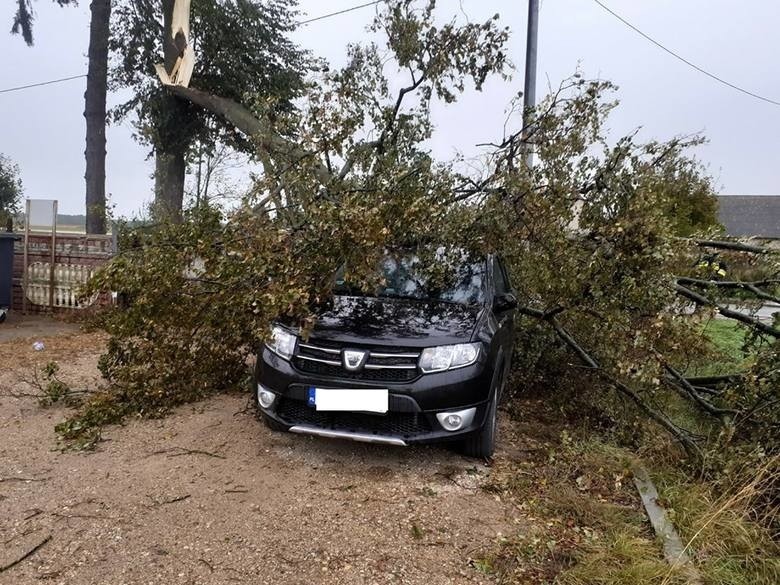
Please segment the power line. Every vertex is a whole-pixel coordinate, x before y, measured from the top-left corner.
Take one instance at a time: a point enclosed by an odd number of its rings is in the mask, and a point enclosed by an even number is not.
[[[378,4],[385,0],[374,0],[376,1],[369,2],[349,8],[339,11],[323,15],[299,22],[298,25],[301,26],[309,23],[339,15],[360,9]]]
[[[360,9],[378,4],[386,0],[374,0],[374,1],[355,6],[342,10],[298,22],[297,25],[302,26],[317,21],[354,11]],[[5,93],[58,83],[75,79],[86,77],[86,74],[52,80],[27,85],[8,88],[0,90],[0,93]]]
[[[734,84],[710,72],[695,64],[663,45],[658,41],[648,35],[615,12],[599,0],[592,0],[598,5],[613,16],[640,35],[661,49],[694,69],[715,80],[729,87],[749,96],[780,107],[780,102],[755,93]]]
[[[8,88],[0,90],[0,93],[3,93],[21,90],[36,87],[48,85],[67,81],[82,78],[88,76],[85,74],[79,75],[36,83],[27,85]]]

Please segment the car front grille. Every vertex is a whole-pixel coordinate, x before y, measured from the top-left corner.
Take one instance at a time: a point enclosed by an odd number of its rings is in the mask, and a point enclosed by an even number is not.
[[[292,425],[310,425],[317,428],[400,437],[407,439],[431,432],[431,427],[425,415],[421,413],[409,413],[389,412],[385,414],[372,414],[353,412],[328,412],[318,411],[301,401],[282,397],[275,414],[287,424]]]
[[[327,377],[355,380],[395,382],[404,382],[414,380],[419,375],[417,363],[420,355],[419,351],[394,348],[344,346],[337,343],[317,340],[306,343],[299,343],[297,352],[294,358],[294,365],[301,371]],[[343,367],[341,354],[345,347],[352,349],[361,349],[369,353],[364,367],[360,371],[352,372]]]

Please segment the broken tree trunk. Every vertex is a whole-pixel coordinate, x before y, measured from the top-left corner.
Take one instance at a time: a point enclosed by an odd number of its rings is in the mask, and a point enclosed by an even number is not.
[[[186,165],[187,140],[178,135],[162,132],[155,150],[156,165],[155,170],[155,198],[154,213],[160,217],[180,222],[182,214]],[[175,36],[171,34],[174,18],[175,0],[162,0],[164,25],[163,30],[164,68],[168,76],[172,76],[178,67],[186,45],[186,38],[180,34]],[[180,125],[183,129],[188,113],[178,97],[168,93],[163,99],[163,107],[169,114],[172,126]]]

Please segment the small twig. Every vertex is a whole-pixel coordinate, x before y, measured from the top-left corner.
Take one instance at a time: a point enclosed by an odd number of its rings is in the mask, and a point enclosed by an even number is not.
[[[4,545],[7,545],[14,540],[18,538],[23,537],[38,531],[41,528],[32,528],[30,529],[15,535],[8,539],[4,541]]]
[[[165,500],[157,500],[150,495],[147,494],[147,496],[153,503],[153,507],[170,504],[173,503],[183,501],[191,497],[191,494],[186,494],[169,499]]]
[[[199,558],[198,561],[205,565],[211,572],[214,572],[214,568],[213,565],[204,559],[203,558]]]
[[[0,477],[0,483],[5,482],[11,482],[13,481],[30,483],[28,482],[40,482],[47,481],[49,478],[35,478],[13,477]]]
[[[27,516],[23,518],[23,522],[31,519],[43,513],[43,511],[44,510],[35,508],[30,511],[31,513],[27,515]]]
[[[246,414],[254,410],[254,400],[251,394],[247,399],[245,406],[240,410],[233,413],[233,416],[237,416],[239,415]]]
[[[87,514],[63,514],[56,512],[51,512],[50,514],[55,517],[69,519],[75,518],[82,519],[114,520],[118,520],[122,517],[106,516],[95,515]]]
[[[247,493],[250,491],[247,489],[228,489],[223,493]]]
[[[479,486],[470,486],[462,484],[453,477],[449,475],[445,474],[438,474],[441,475],[454,484],[459,487],[463,489],[475,491],[479,489]]]
[[[174,447],[171,449],[166,449],[153,452],[151,455],[168,454],[167,457],[170,458],[187,455],[203,455],[215,458],[226,459],[226,457],[219,454],[197,449],[187,449],[180,447]],[[179,451],[172,454],[170,451]]]
[[[20,563],[35,553],[47,543],[51,540],[52,536],[51,533],[40,542],[21,556],[15,560],[7,564],[0,567],[0,573],[4,572]]]
[[[226,459],[225,456],[210,452],[201,450],[193,450],[187,449],[177,453],[169,454],[167,458],[171,458],[180,456],[193,454],[194,455],[203,455],[215,458]]]

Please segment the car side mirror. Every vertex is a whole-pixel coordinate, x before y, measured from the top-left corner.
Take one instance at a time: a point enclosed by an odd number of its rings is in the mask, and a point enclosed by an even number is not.
[[[497,312],[501,312],[511,310],[516,308],[518,304],[517,299],[513,293],[503,293],[505,294],[496,295],[494,299],[493,308]]]

